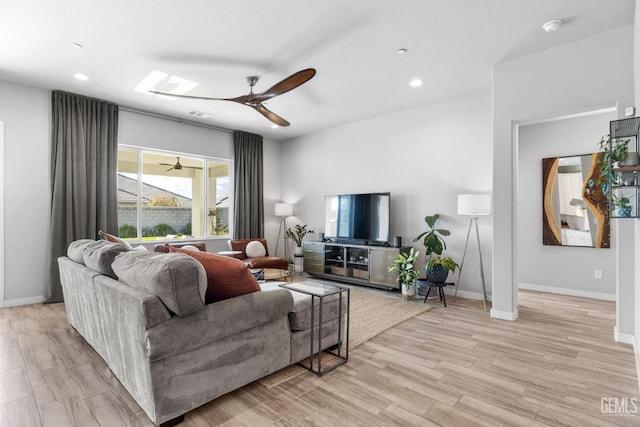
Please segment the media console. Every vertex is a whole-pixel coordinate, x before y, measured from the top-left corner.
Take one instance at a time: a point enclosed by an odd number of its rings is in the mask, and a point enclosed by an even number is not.
[[[399,284],[396,280],[398,274],[389,272],[388,268],[392,266],[395,259],[400,252],[409,252],[410,247],[389,247],[334,243],[328,243],[313,241],[303,241],[304,265],[303,271],[310,275],[345,282],[389,289],[399,289]]]

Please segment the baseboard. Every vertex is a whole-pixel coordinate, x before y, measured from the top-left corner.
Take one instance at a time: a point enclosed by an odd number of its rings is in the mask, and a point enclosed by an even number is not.
[[[625,344],[629,344],[633,346],[635,351],[636,346],[635,339],[634,335],[630,334],[624,333],[619,332],[617,326],[614,326],[614,338],[616,342],[624,343]]]
[[[474,292],[462,290],[457,291],[457,296],[464,298],[476,300],[483,300],[483,294],[478,292]],[[455,292],[455,290],[451,289],[446,289],[449,287],[445,287],[445,294],[448,296],[453,296]],[[487,294],[487,301],[491,301],[491,295]]]
[[[490,314],[491,318],[493,318],[503,320],[514,321],[518,318],[518,313],[517,309],[513,312],[508,312],[496,310],[492,308]]]
[[[23,298],[19,299],[7,300],[4,301],[4,307],[11,307],[34,304],[42,303],[46,300],[44,296],[37,296],[35,297]]]
[[[525,283],[519,283],[518,285],[519,289],[530,290],[564,295],[582,297],[586,298],[603,300],[610,301],[616,301],[616,295],[594,292],[577,290],[537,285]]]

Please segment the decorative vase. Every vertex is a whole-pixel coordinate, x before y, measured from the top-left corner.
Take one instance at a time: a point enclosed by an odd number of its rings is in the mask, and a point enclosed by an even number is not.
[[[303,256],[303,248],[300,246],[296,246],[294,250],[294,255],[297,256]]]
[[[416,298],[416,288],[415,284],[414,284],[407,286],[406,284],[402,283],[401,282],[401,286],[402,296],[404,299],[413,300]]]
[[[435,264],[432,268],[425,267],[426,278],[429,282],[436,283],[444,283],[448,276],[449,271],[439,264]]]
[[[619,217],[631,217],[632,209],[632,207],[630,206],[627,206],[623,207],[618,207],[616,211],[617,211],[618,218]]]

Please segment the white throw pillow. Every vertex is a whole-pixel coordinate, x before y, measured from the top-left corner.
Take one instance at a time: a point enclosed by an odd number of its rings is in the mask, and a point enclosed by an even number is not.
[[[246,256],[251,258],[258,257],[262,257],[266,255],[266,250],[262,243],[258,241],[252,241],[247,244],[247,245],[245,249]]]
[[[193,245],[185,245],[181,247],[181,249],[195,251],[200,251],[199,248]]]

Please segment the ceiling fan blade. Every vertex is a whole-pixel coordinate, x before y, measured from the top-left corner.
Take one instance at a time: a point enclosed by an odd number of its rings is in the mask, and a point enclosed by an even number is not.
[[[312,68],[299,71],[277,83],[265,91],[250,98],[251,102],[259,103],[285,93],[303,84],[315,76],[316,70]]]
[[[155,94],[173,97],[184,98],[192,99],[211,100],[235,100],[233,99],[218,98],[199,96],[183,95],[171,93],[152,90],[148,91]]]
[[[285,127],[291,125],[288,121],[274,113],[268,109],[262,104],[258,104],[252,107],[257,111],[267,118],[267,119],[280,126]]]

